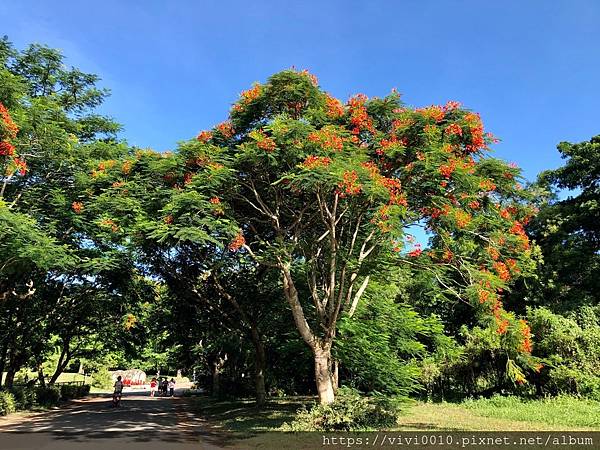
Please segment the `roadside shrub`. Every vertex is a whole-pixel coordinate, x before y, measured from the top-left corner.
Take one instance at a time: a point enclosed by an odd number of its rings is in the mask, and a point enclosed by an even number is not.
[[[387,397],[379,395],[370,397],[362,397],[359,392],[350,388],[341,388],[338,392],[335,402],[328,405],[315,405],[309,410],[305,408],[301,409],[292,423],[283,425],[284,431],[354,431],[380,429],[394,426],[401,411],[401,407],[406,404],[406,400]]]
[[[74,399],[81,398],[89,394],[90,389],[90,385],[78,385],[64,384],[66,385],[61,385],[60,390],[60,396],[62,400],[69,400]]]
[[[32,408],[36,403],[36,390],[32,387],[19,386],[11,388],[11,392],[15,401],[15,405],[16,409],[21,410],[27,410]]]
[[[60,399],[60,391],[57,387],[53,386],[38,386],[35,391],[37,404],[44,406],[53,406],[58,404]]]
[[[91,388],[91,386],[89,385],[81,385],[83,386],[79,386],[78,398],[81,398],[86,396],[89,395]]]
[[[94,373],[92,377],[93,377],[92,386],[101,389],[107,389],[113,386],[112,378],[110,373],[106,367],[100,367],[98,371]]]
[[[9,392],[4,391],[0,391],[0,416],[4,416],[12,413],[16,411],[16,405],[14,396]]]

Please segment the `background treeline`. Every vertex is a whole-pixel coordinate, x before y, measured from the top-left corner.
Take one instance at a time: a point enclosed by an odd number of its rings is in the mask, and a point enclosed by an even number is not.
[[[0,364],[3,388],[22,396],[24,385],[37,389],[41,404],[61,394],[40,389],[57,382],[62,372],[93,372],[99,385],[107,384],[107,369],[136,367],[150,372],[172,373],[181,370],[215,395],[255,396],[260,404],[270,395],[315,394],[315,355],[300,336],[283,293],[286,287],[280,273],[242,253],[232,253],[215,236],[234,236],[238,229],[225,219],[218,193],[230,175],[216,163],[192,181],[216,189],[209,203],[182,189],[189,181],[179,170],[195,153],[199,140],[183,144],[177,154],[164,156],[149,150],[132,148],[118,138],[119,124],[97,111],[109,92],[96,86],[100,78],[66,66],[59,52],[36,44],[18,52],[6,38],[0,41],[0,104],[2,108],[0,172]],[[414,261],[413,256],[380,257],[373,277],[355,310],[334,322],[335,340],[331,350],[331,371],[336,387],[343,385],[372,396],[448,399],[508,393],[524,396],[575,394],[600,400],[600,315],[598,278],[600,241],[600,136],[579,144],[561,143],[558,148],[565,160],[564,167],[542,173],[515,201],[537,207],[537,213],[525,227],[531,242],[531,269],[504,290],[504,306],[528,322],[533,341],[530,355],[538,363],[529,371],[507,351],[502,333],[478,320],[471,303],[458,301],[440,281],[440,272],[425,270],[417,264],[402,264],[398,258]],[[310,278],[310,267],[300,259],[290,270],[296,279]],[[298,298],[311,298],[310,283],[298,285]],[[320,96],[300,78],[290,77],[311,95]],[[249,129],[257,124],[239,111],[236,126],[246,120]],[[268,236],[269,231],[257,222],[255,236]],[[228,139],[225,126],[210,139]],[[164,188],[165,183],[183,192],[174,197]],[[192,212],[211,210],[210,220]],[[257,145],[267,146],[271,143],[259,135]],[[345,394],[356,403],[355,390]],[[443,274],[445,282],[459,274]],[[430,244],[434,249],[441,244],[433,238]]]

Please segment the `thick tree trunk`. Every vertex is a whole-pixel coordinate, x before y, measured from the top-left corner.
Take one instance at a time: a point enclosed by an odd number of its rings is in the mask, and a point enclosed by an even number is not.
[[[266,358],[264,346],[257,329],[256,326],[252,326],[251,331],[252,339],[255,350],[255,374],[256,396],[256,403],[260,406],[266,404],[265,372],[266,368]]]
[[[212,369],[212,395],[215,397],[219,397],[220,393],[220,369],[218,368],[216,363],[214,363]]]
[[[9,389],[13,387],[14,381],[15,376],[17,371],[13,364],[9,364],[6,374],[4,386]]]
[[[6,376],[4,386],[9,389],[13,387],[14,381],[15,376],[18,371],[20,367],[18,355],[16,354],[16,350],[14,346],[11,346],[8,353],[8,365],[6,371]]]
[[[331,349],[331,340],[324,342],[316,336],[311,329],[305,317],[291,274],[289,266],[283,266],[281,269],[283,281],[284,292],[292,311],[293,317],[297,328],[301,336],[313,352],[315,368],[315,378],[320,404],[328,404],[334,402],[335,396],[332,370]],[[329,337],[334,335],[328,331]],[[335,323],[329,325],[335,328]]]
[[[328,404],[333,402],[335,397],[334,390],[333,379],[331,371],[331,355],[330,346],[326,344],[325,346],[318,345],[313,349],[314,353],[315,367],[315,377],[320,404]]]

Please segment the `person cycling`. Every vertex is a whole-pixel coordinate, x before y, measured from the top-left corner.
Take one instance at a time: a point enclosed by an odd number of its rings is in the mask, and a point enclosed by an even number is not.
[[[113,401],[113,406],[117,408],[120,404],[124,384],[122,381],[122,377],[118,375],[117,380],[114,384]]]

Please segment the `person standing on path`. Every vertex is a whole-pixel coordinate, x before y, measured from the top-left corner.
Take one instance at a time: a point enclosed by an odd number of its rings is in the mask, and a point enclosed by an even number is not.
[[[169,392],[170,396],[173,397],[174,395],[174,391],[176,383],[174,379],[172,377],[168,384]]]
[[[152,378],[151,382],[150,383],[150,396],[154,398],[155,394],[157,386],[157,382],[156,378]]]

